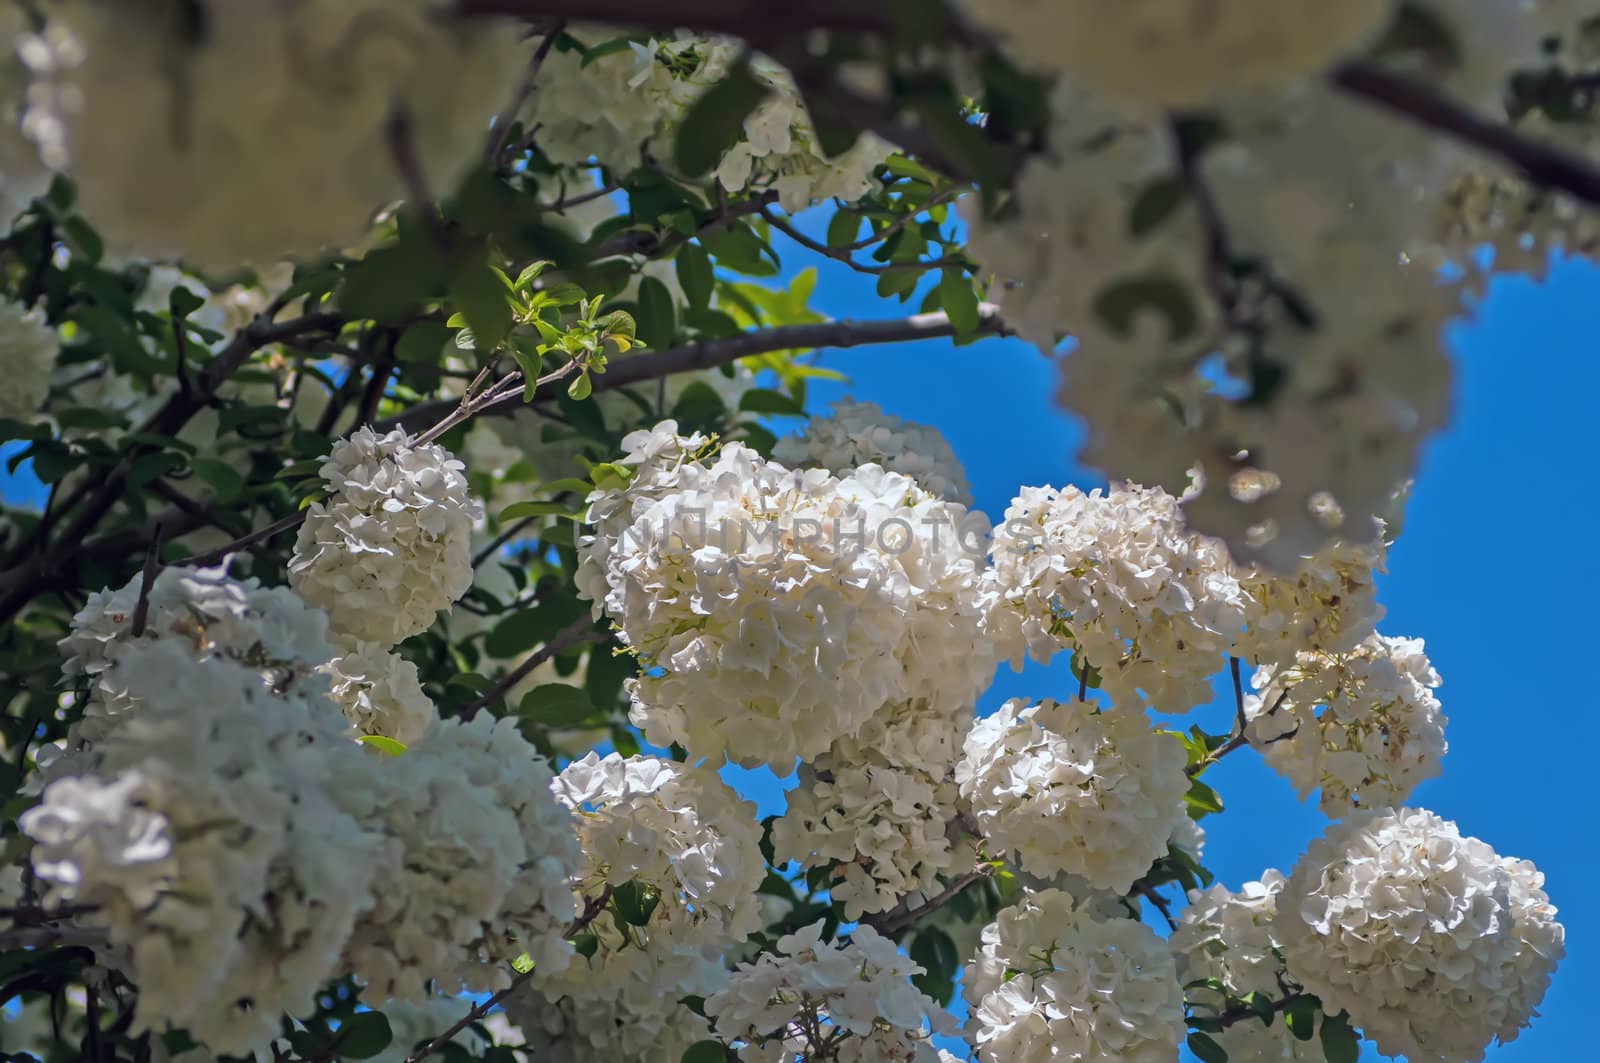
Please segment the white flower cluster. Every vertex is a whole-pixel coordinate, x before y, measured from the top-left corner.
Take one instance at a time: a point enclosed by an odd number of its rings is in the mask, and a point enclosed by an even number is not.
[[[886,413],[874,403],[840,399],[833,404],[830,416],[810,418],[801,434],[782,438],[773,449],[773,458],[794,468],[820,467],[839,477],[870,463],[913,478],[926,492],[969,507],[973,501],[966,473],[944,436],[936,428],[907,421]]]
[[[1023,63],[1044,73],[1062,76],[1137,105],[1155,108],[1202,105],[1236,92],[1281,86],[1314,75],[1370,43],[1384,29],[1396,5],[1393,0],[1356,0],[1335,4],[1301,0],[1125,0],[1111,5],[1093,0],[962,0],[960,6],[978,25],[997,34]]]
[[[1274,926],[1284,876],[1275,870],[1267,870],[1259,881],[1247,882],[1237,893],[1217,884],[1204,891],[1193,891],[1167,942],[1176,960],[1178,981],[1186,987],[1189,1002],[1215,1011],[1196,1010],[1201,1016],[1219,1013],[1227,1008],[1227,996],[1240,997],[1254,992],[1274,1001],[1284,996],[1285,973]],[[1232,1060],[1278,1063],[1324,1063],[1325,1057],[1319,1040],[1299,1041],[1280,1020],[1267,1027],[1252,1017],[1211,1035]],[[1225,992],[1194,983],[1212,979],[1222,982]]]
[[[1441,682],[1425,655],[1422,640],[1373,635],[1344,654],[1302,653],[1293,664],[1280,670],[1272,665],[1258,670],[1252,682],[1261,693],[1247,697],[1248,736],[1269,766],[1289,779],[1302,799],[1320,788],[1320,809],[1331,818],[1339,818],[1356,805],[1372,808],[1398,805],[1406,800],[1419,783],[1438,774],[1446,749],[1445,720],[1433,691]]]
[[[308,601],[327,610],[333,636],[347,643],[369,642],[386,648],[429,628],[437,612],[449,606],[472,585],[471,532],[480,507],[468,496],[463,466],[436,444],[412,445],[400,428],[380,437],[368,427],[336,444],[320,471],[331,493],[326,502],[312,503],[299,532],[288,570],[291,585]]]
[[[324,682],[315,676],[334,654],[327,638],[327,618],[286,588],[262,588],[257,580],[235,581],[221,568],[165,567],[151,583],[143,632],[136,637],[133,630],[142,584],[140,575],[119,589],[94,592],[73,619],[72,629],[59,645],[65,659],[63,671],[68,678],[85,677],[92,683],[89,698],[69,739],[69,748],[98,740],[141,701],[129,689],[130,669],[115,669],[126,652],[158,642],[173,642],[198,659],[227,658],[255,671],[264,685],[285,692],[296,689],[326,690]]]
[[[1280,894],[1276,927],[1290,976],[1319,998],[1328,1013],[1342,1009],[1383,1054],[1451,1063],[1478,1063],[1492,1041],[1511,1042],[1532,1017],[1564,952],[1564,932],[1543,889],[1544,878],[1530,862],[1498,856],[1484,841],[1460,835],[1456,825],[1421,809],[1377,809],[1334,823],[1301,857]]]
[[[1135,919],[1098,920],[1075,907],[1071,895],[1051,888],[1025,897],[983,930],[981,951],[965,969],[964,992],[972,1007],[967,1028],[983,1063],[1054,1060],[1115,1061],[1122,1063],[1171,1063],[1184,1036],[1183,999],[1174,963],[1164,941]]]
[[[755,962],[738,965],[728,988],[705,999],[705,1010],[723,1041],[740,1043],[740,1059],[773,1063],[791,1059],[900,1060],[909,1063],[939,1063],[940,1055],[929,1042],[929,1034],[953,1033],[953,1019],[908,981],[925,970],[899,953],[894,943],[866,925],[855,928],[847,942],[821,942],[821,921],[779,939],[773,952],[763,953]],[[815,1039],[843,1035],[835,1056]]]
[[[427,1],[207,3],[201,28],[180,8],[73,1],[51,7],[55,33],[73,37],[72,61],[37,64],[28,98],[47,93],[63,101],[23,125],[54,167],[65,166],[76,181],[82,205],[116,250],[146,256],[181,255],[212,268],[233,268],[242,260],[262,262],[358,238],[372,211],[406,192],[387,140],[395,116],[402,114],[414,154],[434,188],[448,189],[477,155],[489,117],[506,105],[528,51],[510,22],[443,19],[443,6]]]
[[[727,755],[740,762],[782,765],[823,754],[835,739],[852,734],[886,703],[920,697],[941,705],[969,703],[991,679],[995,662],[987,632],[994,596],[979,542],[989,527],[981,515],[927,495],[909,478],[868,465],[841,479],[822,470],[792,471],[736,443],[711,454],[706,439],[680,437],[673,421],[625,437],[627,484],[591,493],[587,518],[595,532],[580,541],[579,590],[617,623],[623,639],[638,652],[647,672],[633,685],[633,720],[658,747],[678,742],[694,757]]]
[[[320,697],[270,690],[256,669],[226,656],[197,657],[175,638],[132,644],[116,655],[115,681],[138,705],[110,734],[73,759],[79,773],[49,782],[41,803],[21,816],[22,830],[35,841],[32,859],[48,904],[85,904],[96,909],[83,920],[106,928],[113,950],[106,956],[141,988],[135,1018],[137,1030],[182,1028],[218,1052],[245,1055],[277,1034],[281,1013],[309,1014],[317,987],[337,973],[340,950],[361,910],[371,903],[379,838],[365,832],[332,801],[325,781],[340,778],[359,752],[341,737],[337,713]]]
[[[354,649],[330,661],[323,669],[331,681],[331,696],[358,733],[389,738],[408,746],[420,740],[437,717],[434,705],[422,690],[417,667],[400,656],[368,643],[357,643]]]
[[[0,390],[0,417],[31,422],[48,392],[51,373],[60,349],[60,342],[56,330],[48,324],[42,305],[30,308],[12,299],[0,297],[0,372],[5,373],[6,387]]]
[[[690,766],[646,756],[590,753],[566,767],[553,783],[554,796],[576,816],[584,861],[575,883],[581,894],[597,897],[605,887],[630,890],[636,914],[645,914],[642,927],[623,920],[598,920],[589,927],[599,942],[586,970],[579,964],[567,978],[580,988],[609,987],[635,973],[660,983],[656,966],[674,963],[676,949],[701,949],[711,956],[763,925],[757,891],[767,871],[760,849],[761,831],[751,804],[738,798],[710,766]]]
[[[1068,644],[1099,672],[1104,689],[1118,705],[1148,704],[1162,712],[1184,712],[1212,698],[1209,680],[1234,645],[1245,622],[1247,601],[1223,544],[1188,531],[1177,499],[1160,490],[1127,485],[1085,494],[1076,488],[1025,488],[1008,509],[994,540],[995,569],[1006,605],[1018,615],[1029,651],[1043,661]]]
[[[554,50],[541,67],[528,120],[540,127],[539,146],[552,161],[573,165],[593,158],[625,172],[639,164],[647,147],[659,160],[666,158],[691,105],[731,70],[740,52],[738,41],[683,33],[630,42],[627,50],[602,53]],[[743,122],[743,136],[724,153],[716,169],[716,181],[728,192],[774,190],[784,210],[792,212],[833,197],[852,202],[871,190],[874,170],[891,154],[891,145],[867,133],[841,155],[832,158],[822,150],[805,105],[787,70],[760,55],[751,61],[751,73],[770,93]],[[578,27],[577,34],[602,47],[607,29]]]
[[[570,884],[582,861],[570,814],[550,794],[551,768],[516,730],[516,721],[481,714],[466,724],[454,719],[437,725],[416,745],[399,757],[372,756],[366,769],[340,787],[339,800],[364,824],[391,839],[376,873],[385,886],[358,924],[345,951],[346,963],[378,996],[420,1001],[430,979],[444,989],[493,990],[507,985],[506,965],[525,951],[543,971],[560,972],[571,961],[572,949],[562,935],[577,911]]]
[[[506,999],[504,1007],[511,1024],[520,1030],[529,1057],[550,1063],[612,1063],[619,1060],[679,1060],[690,1045],[712,1037],[709,1021],[674,999],[690,992],[675,985],[668,991],[639,979],[630,979],[618,989],[608,992],[576,991],[554,999],[532,988],[523,988]],[[726,972],[721,970],[722,978],[716,989],[726,982]]]
[[[975,855],[969,846],[953,846],[950,835],[959,810],[954,771],[965,727],[971,724],[971,708],[942,711],[922,700],[887,705],[854,736],[836,741],[828,753],[799,768],[799,787],[788,794],[786,812],[773,824],[772,839],[777,862],[797,861],[808,868],[833,863],[836,877],[829,894],[853,921],[865,913],[890,910],[905,897],[913,904],[940,891],[938,875],[955,869]]]
[[[1303,652],[1338,653],[1352,649],[1372,633],[1385,611],[1377,601],[1375,576],[1385,570],[1385,549],[1382,545],[1335,542],[1302,560],[1299,568],[1287,574],[1256,565],[1241,573],[1241,586],[1248,598],[1246,630],[1240,638],[1236,652],[1242,659],[1260,664],[1289,663]]]
[[[1082,877],[1091,887],[1125,893],[1167,850],[1167,843],[1187,817],[1184,795],[1188,788],[1183,747],[1172,738],[1152,731],[1142,711],[1122,708],[1097,713],[1092,702],[1046,700],[1032,705],[1017,697],[975,724],[965,740],[963,757],[956,767],[956,778],[991,852],[1016,851],[1025,870],[1043,877],[1065,871]]]

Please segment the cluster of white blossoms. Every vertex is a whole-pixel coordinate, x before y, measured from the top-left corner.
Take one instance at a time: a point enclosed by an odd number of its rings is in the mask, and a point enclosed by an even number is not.
[[[529,1057],[550,1063],[611,1063],[618,1060],[679,1060],[689,1046],[712,1036],[708,1020],[672,998],[689,992],[666,992],[640,979],[630,979],[617,989],[609,992],[579,990],[554,998],[531,988],[520,989],[505,1000],[506,1017],[520,1033]],[[726,984],[726,971],[716,989]]]
[[[220,1053],[247,1054],[277,1034],[280,1013],[308,1014],[317,987],[338,971],[339,952],[360,911],[372,902],[377,839],[336,806],[325,783],[342,775],[359,752],[341,736],[339,717],[323,699],[295,692],[275,693],[252,666],[225,656],[198,657],[175,638],[132,644],[114,658],[115,680],[137,703],[112,732],[73,758],[76,773],[49,782],[40,804],[23,815],[20,826],[34,842],[32,863],[49,904],[83,904],[95,910],[83,920],[106,929],[112,948],[105,958],[141,987],[135,1018],[138,1030],[180,1028]]]
[[[607,888],[630,893],[629,906],[640,922],[599,920],[590,925],[598,944],[586,968],[577,964],[566,980],[581,988],[614,986],[632,974],[660,982],[656,967],[677,962],[676,949],[702,949],[710,957],[763,925],[757,891],[766,873],[753,805],[738,798],[710,766],[690,766],[646,756],[625,757],[591,753],[565,767],[553,784],[554,796],[576,816],[584,861],[574,883],[579,893],[593,898]]]
[[[598,51],[615,30],[580,26],[570,32],[589,47],[589,51],[554,49],[540,68],[528,119],[539,128],[537,144],[554,163],[582,164],[592,157],[618,170],[631,170],[648,155],[670,169],[673,143],[692,104],[733,69],[742,49],[737,41],[686,33],[629,41],[627,50]],[[889,155],[893,146],[871,134],[865,134],[838,157],[824,152],[801,96],[786,69],[758,55],[750,63],[750,72],[769,94],[743,121],[742,136],[724,152],[714,172],[717,183],[728,192],[772,190],[785,210],[792,212],[833,197],[852,202],[871,190],[874,171]]]
[[[1016,851],[1022,867],[1034,875],[1075,874],[1093,887],[1125,893],[1167,849],[1167,843],[1187,817],[1184,796],[1189,786],[1183,749],[1175,739],[1151,730],[1143,711],[1118,707],[1100,713],[1090,701],[1028,703],[1019,697],[1008,701],[994,714],[977,721],[965,739],[963,759],[955,766],[956,779],[992,852]]]
[[[1288,667],[1267,666],[1257,671],[1252,683],[1260,693],[1246,698],[1247,734],[1268,765],[1288,778],[1302,799],[1320,788],[1322,812],[1337,820],[1355,805],[1371,808],[1401,805],[1420,782],[1437,775],[1446,749],[1445,720],[1433,691],[1441,681],[1425,655],[1422,640],[1386,637],[1374,633],[1351,651],[1340,653],[1303,653]]]
[[[1528,1024],[1564,951],[1564,932],[1543,889],[1544,877],[1528,862],[1500,856],[1479,839],[1462,836],[1455,825],[1421,809],[1377,809],[1334,823],[1302,856],[1279,894],[1276,933],[1290,976],[1321,1001],[1326,1013],[1342,1009],[1383,1054],[1453,1063],[1478,1063],[1492,1041],[1509,1042]]]
[[[922,696],[939,704],[969,703],[991,679],[995,662],[987,635],[994,594],[979,542],[989,527],[981,515],[924,493],[911,479],[869,464],[842,478],[821,470],[793,471],[735,443],[714,450],[704,438],[679,436],[674,421],[625,437],[627,483],[591,493],[587,518],[595,531],[579,541],[578,589],[617,624],[622,638],[639,656],[646,672],[633,684],[633,721],[656,746],[680,743],[693,757],[728,755],[739,762],[782,765],[823,754],[835,739],[851,735],[885,704]]]
[[[828,416],[811,418],[801,433],[780,439],[772,452],[774,459],[795,468],[818,467],[840,476],[870,463],[913,478],[926,492],[969,507],[973,502],[966,473],[944,436],[936,429],[887,414],[875,403],[841,399],[835,402]]]
[[[1212,699],[1209,679],[1235,644],[1246,619],[1247,599],[1222,544],[1189,531],[1177,499],[1161,490],[1124,485],[1086,494],[1076,488],[1023,488],[995,532],[994,563],[1005,605],[1020,617],[1022,634],[1032,655],[1043,662],[1068,645],[1100,674],[1103,687],[1117,705],[1148,704],[1162,712],[1183,712]]]
[[[1236,652],[1241,659],[1258,664],[1290,663],[1302,652],[1339,653],[1352,649],[1371,633],[1385,612],[1377,600],[1375,576],[1384,571],[1386,548],[1381,544],[1335,542],[1304,559],[1294,572],[1282,573],[1256,565],[1241,574],[1240,582],[1247,599],[1247,628],[1238,641]]]
[[[941,890],[938,875],[970,865],[975,854],[971,841],[951,842],[960,807],[955,770],[965,726],[971,725],[971,707],[957,706],[944,711],[922,700],[887,705],[853,736],[837,740],[829,752],[800,767],[798,787],[787,794],[787,810],[772,826],[772,841],[777,862],[797,861],[806,868],[832,864],[836,872],[829,896],[843,905],[846,919],[859,919],[863,913],[888,911],[905,898],[913,905]]]
[[[142,631],[134,632],[143,580],[137,575],[120,589],[94,592],[73,619],[72,631],[59,642],[64,658],[63,673],[70,681],[81,677],[91,684],[82,717],[69,735],[68,748],[95,742],[116,726],[120,718],[142,703],[130,687],[131,670],[114,667],[133,648],[171,641],[198,659],[225,658],[252,669],[264,685],[283,692],[306,690],[313,694],[326,689],[326,682],[317,674],[335,653],[328,641],[326,617],[286,588],[264,588],[255,580],[234,580],[221,568],[170,567],[162,570],[150,584]]]
[[[995,33],[1024,64],[1043,73],[1065,77],[1139,107],[1189,107],[1205,104],[1238,92],[1278,87],[1317,75],[1337,61],[1361,50],[1382,32],[1397,5],[1393,0],[1356,0],[1335,4],[1306,0],[1132,0],[1111,4],[1084,0],[961,0],[959,7],[978,25]]]
[[[357,643],[354,649],[330,661],[323,669],[331,681],[331,696],[359,734],[385,737],[409,746],[421,738],[436,718],[435,706],[422,689],[417,667],[403,657],[368,643]]]
[[[1197,1015],[1210,1017],[1228,1010],[1228,999],[1255,993],[1273,1001],[1284,996],[1287,980],[1274,925],[1284,877],[1276,870],[1267,870],[1259,881],[1247,882],[1237,893],[1217,884],[1204,891],[1190,891],[1188,904],[1167,941],[1176,961],[1178,979]],[[1326,1059],[1319,1039],[1299,1040],[1281,1020],[1266,1026],[1253,1016],[1210,1035],[1232,1060],[1291,1063],[1323,1063]],[[1222,991],[1204,983],[1213,979],[1222,984]]]
[[[954,1019],[908,981],[925,970],[898,952],[894,943],[867,926],[856,927],[846,942],[822,942],[820,922],[779,938],[774,950],[734,969],[729,987],[705,999],[705,1010],[721,1040],[738,1046],[741,1060],[775,1063],[794,1058],[834,1058],[853,1061],[900,1060],[909,1063],[939,1063],[940,1055],[929,1041],[930,1035],[954,1033]]]
[[[413,445],[403,430],[396,429],[381,437],[368,427],[335,444],[320,473],[330,493],[326,501],[313,503],[300,529],[288,571],[291,585],[309,602],[327,611],[333,636],[344,643],[369,642],[385,648],[428,629],[437,614],[465,593],[473,581],[471,534],[480,505],[470,498],[462,464],[436,444]]]
[[[0,393],[0,417],[31,422],[48,392],[51,373],[60,349],[60,341],[56,330],[47,323],[43,306],[29,308],[12,299],[0,297],[0,370],[5,373],[6,386]]]
[[[542,970],[558,973],[571,961],[572,951],[563,934],[577,912],[571,884],[581,860],[571,815],[549,793],[553,776],[548,764],[516,730],[516,721],[480,715],[467,723],[453,720],[436,725],[423,740],[398,757],[379,759],[340,788],[339,800],[367,827],[381,831],[390,841],[376,874],[385,885],[357,925],[344,954],[347,965],[379,998],[422,999],[429,981],[448,989],[494,990],[508,985],[507,964],[525,951]]]
[[[1182,990],[1166,942],[1133,918],[1102,921],[1075,907],[1071,894],[1049,888],[1022,898],[983,930],[981,951],[965,969],[964,992],[972,1007],[967,1030],[983,1063],[1061,1059],[1134,1063],[1171,1063],[1185,1034]]]
[[[489,118],[511,103],[512,88],[530,53],[514,23],[454,19],[434,0],[211,2],[191,7],[73,1],[51,6],[52,33],[72,39],[71,64],[55,60],[35,64],[28,98],[53,101],[23,116],[23,132],[38,144],[49,166],[65,169],[76,181],[82,205],[116,251],[149,256],[180,255],[215,269],[354,242],[376,209],[407,193],[391,144],[395,123],[401,123],[413,154],[433,189],[447,189],[480,154]]]

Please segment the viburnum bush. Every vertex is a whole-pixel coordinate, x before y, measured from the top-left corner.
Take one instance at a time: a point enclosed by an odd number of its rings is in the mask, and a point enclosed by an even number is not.
[[[3,0],[0,4],[0,434],[17,505],[0,509],[0,1056],[44,1063],[386,1060],[1156,1061],[1355,1060],[1361,1041],[1414,1062],[1473,1063],[1530,1023],[1564,949],[1541,873],[1408,802],[1446,753],[1446,720],[1423,641],[1384,630],[1375,591],[1422,446],[1451,414],[1443,328],[1473,311],[1493,270],[1528,270],[1600,242],[1600,4],[1553,0],[928,0],[924,3],[464,0]],[[1086,426],[1082,459],[1112,486],[1022,484],[992,524],[940,430],[846,400],[780,442],[764,418],[803,414],[823,347],[1017,335],[1060,363],[1059,403]],[[1318,802],[1330,825],[1295,864],[1229,890],[1205,869],[1202,820],[1224,804],[1202,776],[1223,757],[1252,755]],[[875,279],[884,316],[832,322],[809,306],[816,273],[780,263],[773,239]],[[975,716],[996,669],[1060,656],[1076,680]],[[718,773],[726,763],[798,773],[784,813],[764,819]],[[1224,730],[1175,720],[1232,688]]]

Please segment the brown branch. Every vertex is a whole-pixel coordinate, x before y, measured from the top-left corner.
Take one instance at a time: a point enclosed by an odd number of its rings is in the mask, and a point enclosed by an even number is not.
[[[770,225],[807,249],[844,264],[856,272],[869,275],[876,275],[913,270],[923,271],[958,265],[965,266],[967,261],[960,256],[944,256],[937,259],[906,262],[893,262],[877,265],[870,265],[856,262],[850,252],[841,248],[834,248],[813,239],[792,225],[785,219],[764,209],[761,214]]]
[[[1177,930],[1178,924],[1172,914],[1170,902],[1145,880],[1139,879],[1132,886],[1133,891],[1148,900],[1160,913],[1171,930]]]
[[[1337,68],[1330,79],[1338,89],[1405,119],[1497,157],[1537,185],[1561,191],[1591,205],[1600,205],[1600,171],[1582,156],[1520,135],[1503,122],[1487,119],[1418,80],[1392,73],[1370,63],[1356,62]]]
[[[569,648],[587,641],[601,642],[610,638],[607,633],[592,629],[594,619],[586,612],[557,634],[544,646],[530,655],[456,715],[463,720],[469,720],[481,709],[495,702],[542,664]]]
[[[150,603],[150,595],[159,567],[159,554],[162,536],[162,527],[158,524],[147,549],[141,577],[140,589],[131,620],[130,633],[131,637],[138,638],[143,635],[147,625]]]
[[[507,134],[517,115],[534,92],[538,74],[566,24],[564,19],[557,19],[542,30],[543,37],[509,106],[496,119],[484,152],[485,161],[491,164],[498,160],[506,145]]]
[[[203,567],[219,563],[230,555],[264,543],[284,532],[297,527],[306,519],[307,509],[301,509],[260,529],[255,530],[216,549],[184,558],[177,562],[178,565]]]
[[[1230,656],[1230,671],[1232,684],[1236,705],[1236,733],[1242,736],[1246,731],[1248,724],[1245,708],[1241,674],[1241,660],[1236,656]]]
[[[918,907],[897,913],[892,912],[877,916],[864,917],[859,921],[863,924],[871,926],[884,936],[891,936],[909,927],[925,916],[941,908],[957,895],[978,881],[990,877],[992,869],[986,865],[968,872],[958,877],[944,890]]]

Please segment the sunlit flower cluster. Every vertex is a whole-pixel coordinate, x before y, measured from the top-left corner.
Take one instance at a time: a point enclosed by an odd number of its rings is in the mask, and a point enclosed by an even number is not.
[[[992,715],[979,720],[965,739],[963,759],[956,765],[956,778],[991,852],[1017,852],[1022,867],[1037,876],[1068,872],[1082,877],[1094,888],[1124,892],[1166,851],[1167,841],[1187,816],[1183,797],[1188,787],[1183,750],[1174,739],[1152,731],[1142,711],[1124,708],[1098,712],[1091,701],[1029,703],[1013,698]]]
[[[1270,665],[1257,671],[1253,683],[1261,693],[1247,698],[1248,735],[1267,763],[1289,779],[1302,799],[1320,789],[1322,811],[1335,819],[1347,813],[1353,804],[1371,808],[1398,805],[1408,798],[1417,784],[1437,774],[1447,747],[1444,732],[1446,721],[1433,691],[1441,682],[1424,653],[1422,640],[1373,635],[1347,653],[1302,653],[1294,663],[1280,670]]]
[[[367,643],[358,643],[354,649],[332,660],[324,669],[331,682],[331,695],[355,730],[363,735],[381,736],[409,745],[420,739],[437,717],[434,707],[422,689],[417,667],[405,658]]]
[[[682,744],[694,757],[727,753],[737,761],[783,764],[824,753],[835,739],[850,735],[888,702],[922,696],[941,704],[968,703],[991,678],[994,665],[984,637],[993,594],[980,548],[988,522],[957,505],[930,497],[908,478],[869,465],[839,479],[822,470],[792,471],[736,443],[714,450],[703,439],[679,437],[671,421],[624,438],[629,481],[591,494],[588,516],[595,533],[580,542],[579,589],[614,621],[647,668],[633,686],[633,719],[654,745]]]
[[[711,956],[761,926],[757,890],[766,872],[759,845],[761,832],[751,805],[739,799],[709,766],[690,766],[646,756],[599,755],[593,752],[566,767],[555,780],[554,796],[576,816],[585,860],[575,882],[580,893],[593,898],[607,888],[625,893],[624,909],[641,917],[637,924],[607,920],[591,925],[598,945],[586,968],[580,964],[570,977],[580,986],[613,986],[631,974],[645,973],[658,981],[652,965],[669,961],[669,953],[682,946],[702,948]]]
[[[1492,1042],[1513,1040],[1534,1015],[1564,950],[1564,932],[1543,889],[1543,877],[1530,862],[1498,856],[1485,842],[1461,835],[1454,824],[1420,809],[1378,809],[1333,824],[1301,857],[1279,895],[1276,929],[1290,976],[1321,1000],[1327,1013],[1342,1009],[1383,1054],[1453,1063],[1478,1063]]]
[[[935,428],[911,422],[883,412],[877,404],[843,399],[834,402],[830,415],[810,419],[801,433],[781,438],[773,450],[773,458],[794,468],[819,467],[840,476],[869,463],[913,478],[926,492],[970,507],[973,501],[966,473],[944,436]]]
[[[6,386],[0,393],[0,417],[24,421],[32,420],[48,391],[50,378],[61,345],[56,330],[47,324],[43,307],[28,308],[15,300],[0,298],[0,371],[5,372]]]
[[[1074,907],[1071,895],[1051,888],[1023,898],[984,929],[979,954],[965,969],[964,992],[972,1007],[967,1030],[983,1063],[1047,1059],[1114,1060],[1132,1063],[1171,1063],[1185,1034],[1181,991],[1174,962],[1164,942],[1151,930],[1132,918],[1101,921]]]
[[[1086,494],[1076,488],[1025,488],[1012,503],[995,535],[995,568],[1006,606],[1020,617],[1027,648],[1040,661],[1069,646],[1100,674],[1100,683],[1117,704],[1148,704],[1163,712],[1184,712],[1211,699],[1210,677],[1216,673],[1244,625],[1247,599],[1222,544],[1187,530],[1177,499],[1160,490],[1127,485]]]
[[[1246,597],[1247,628],[1238,640],[1237,655],[1247,661],[1263,665],[1292,662],[1300,652],[1337,653],[1351,650],[1372,632],[1385,611],[1377,601],[1375,577],[1386,569],[1383,545],[1335,543],[1302,560],[1298,568],[1284,574],[1258,565],[1241,572],[1240,581]]]
[[[308,601],[326,610],[334,637],[348,643],[362,641],[388,647],[429,628],[439,610],[448,608],[472,583],[471,532],[479,508],[469,497],[462,465],[436,444],[413,445],[400,428],[380,437],[368,427],[336,444],[320,471],[330,493],[325,502],[312,503],[299,532],[288,569],[291,584]]]
[[[825,1047],[817,1039],[844,1036],[837,1058],[854,1060],[893,1059],[916,1063],[938,1063],[939,1055],[929,1042],[929,1034],[952,1033],[954,1020],[908,981],[924,969],[898,952],[894,943],[867,926],[856,927],[847,942],[823,942],[820,922],[780,938],[774,950],[733,970],[729,987],[705,999],[705,1010],[723,1041],[740,1044],[740,1058],[754,1061],[813,1057]]]
[[[726,970],[718,970],[721,980],[713,984],[659,986],[635,977],[608,991],[583,989],[553,998],[532,988],[519,990],[504,1003],[509,1021],[519,1030],[531,1057],[556,1063],[611,1063],[618,1060],[649,1059],[678,1060],[689,1046],[712,1036],[708,1020],[676,1000],[693,992],[700,996],[722,987],[727,981]]]
[[[505,21],[448,21],[430,0],[397,2],[210,4],[203,9],[203,31],[188,22],[187,8],[74,2],[51,8],[56,30],[75,38],[71,64],[57,61],[37,67],[29,99],[50,91],[63,102],[23,122],[51,166],[69,170],[82,201],[115,249],[136,255],[178,255],[220,269],[353,242],[363,231],[371,213],[408,191],[392,146],[394,123],[402,123],[412,153],[433,188],[450,189],[480,150],[489,119],[510,102],[511,87],[529,54],[516,28]]]

